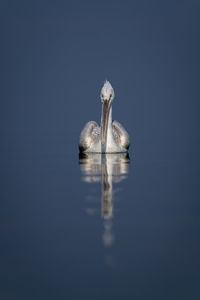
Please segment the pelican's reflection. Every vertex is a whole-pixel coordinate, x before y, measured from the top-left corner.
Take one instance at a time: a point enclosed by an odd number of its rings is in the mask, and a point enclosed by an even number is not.
[[[130,160],[128,154],[124,153],[118,154],[80,154],[79,158],[80,168],[83,174],[84,175],[82,179],[84,182],[91,183],[101,182],[102,191],[101,196],[101,213],[103,220],[104,226],[104,230],[103,234],[102,239],[104,246],[109,246],[113,245],[114,241],[114,235],[112,227],[112,223],[114,212],[114,195],[116,191],[113,187],[113,183],[118,183],[125,179],[128,173]],[[90,211],[95,212],[95,208],[90,208],[86,211],[91,214]],[[95,198],[90,196],[89,199],[95,200]]]

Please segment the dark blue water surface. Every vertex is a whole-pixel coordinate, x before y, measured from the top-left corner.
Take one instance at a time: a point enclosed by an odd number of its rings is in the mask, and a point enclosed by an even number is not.
[[[199,299],[200,259],[199,219],[200,215],[200,192],[199,85],[199,31],[200,25],[199,16],[200,4],[196,1],[101,1],[1,1],[1,47],[0,160],[0,299],[71,299],[189,299],[194,300]],[[125,126],[131,137],[130,155],[102,155],[79,156],[78,149],[79,134],[85,123],[90,120],[100,121],[101,105],[99,94],[106,77],[112,83],[116,96],[113,105],[113,117]]]

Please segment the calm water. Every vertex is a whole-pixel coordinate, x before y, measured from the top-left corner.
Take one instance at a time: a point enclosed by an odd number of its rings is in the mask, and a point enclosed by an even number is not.
[[[199,1],[106,0],[8,1],[1,0],[0,5],[0,31],[1,37],[0,58],[1,62],[0,83],[0,300],[86,299],[194,300],[200,299],[200,225],[200,165],[199,72],[200,34]],[[129,157],[114,155],[79,157],[78,140],[81,129],[88,120],[99,121],[101,112],[100,91],[105,78],[111,82],[116,95],[113,105],[113,118],[122,123],[130,134],[131,142]]]
[[[136,156],[131,152],[130,157],[123,154],[78,156],[78,151],[67,153],[68,140],[64,134],[29,134],[20,132],[13,134],[8,134],[6,140],[7,150],[1,165],[5,174],[1,179],[1,224],[0,228],[1,236],[1,299],[79,299],[83,297],[89,299],[122,299],[126,298],[147,299],[197,299],[199,275],[199,243],[197,225],[199,214],[194,208],[198,200],[194,193],[197,188],[194,177],[186,182],[185,167],[176,158],[167,161],[157,156],[149,158],[148,152]]]

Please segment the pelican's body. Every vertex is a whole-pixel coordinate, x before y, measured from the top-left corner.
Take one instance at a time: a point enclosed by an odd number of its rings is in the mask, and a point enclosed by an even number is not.
[[[130,144],[129,136],[127,132],[124,128],[120,123],[116,121],[112,121],[112,102],[114,98],[114,91],[110,83],[106,81],[101,91],[102,112],[101,121],[101,126],[99,127],[97,123],[93,121],[88,122],[83,129],[80,136],[79,145],[80,152],[91,153],[118,153],[127,152]]]

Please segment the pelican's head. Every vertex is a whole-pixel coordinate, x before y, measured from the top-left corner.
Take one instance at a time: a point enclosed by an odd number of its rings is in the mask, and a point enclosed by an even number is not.
[[[102,103],[107,100],[107,101],[111,101],[112,102],[114,98],[114,91],[109,81],[106,80],[101,90],[101,96],[100,94],[101,100]]]
[[[107,134],[108,124],[109,114],[112,102],[114,98],[114,91],[109,81],[106,80],[106,81],[103,86],[101,92],[102,111],[101,128],[101,143],[103,148],[105,144],[107,139]]]

